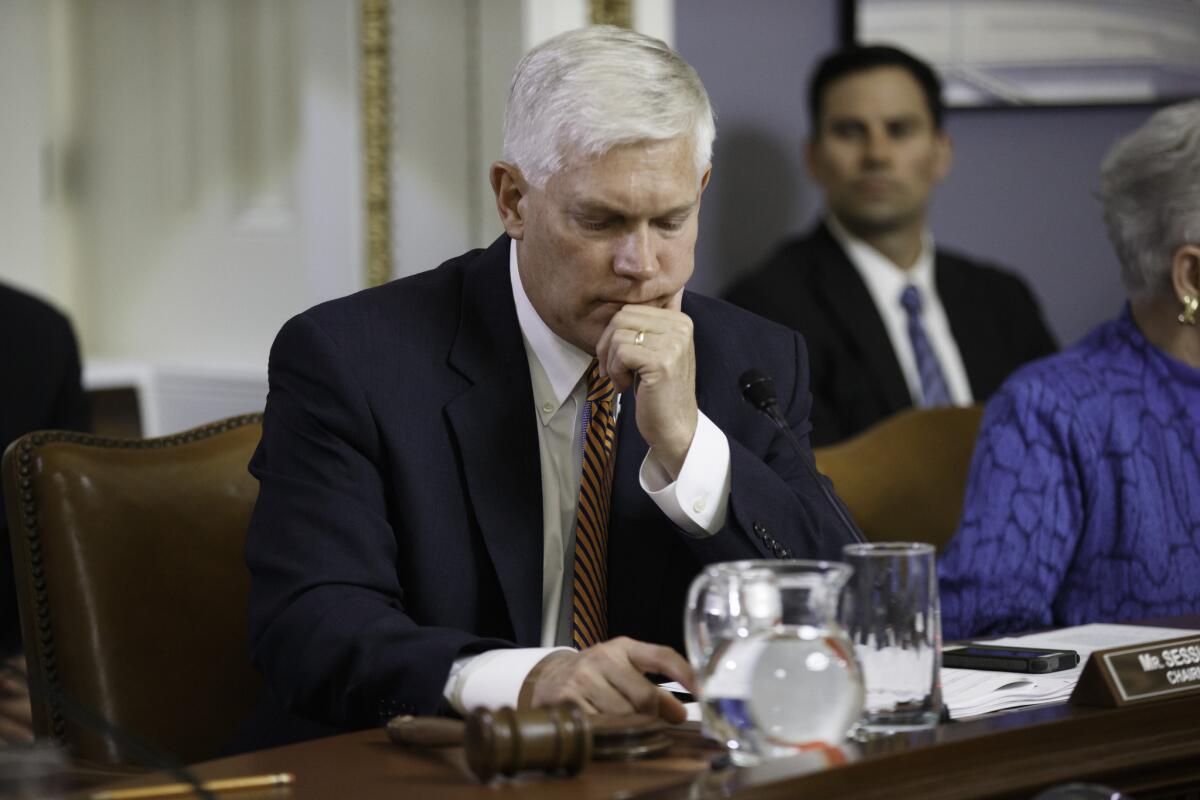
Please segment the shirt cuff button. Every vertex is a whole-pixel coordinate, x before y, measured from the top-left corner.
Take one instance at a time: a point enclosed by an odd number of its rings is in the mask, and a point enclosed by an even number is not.
[[[694,501],[692,505],[693,511],[697,513],[701,513],[705,510],[706,506],[706,502],[704,498],[699,498]]]

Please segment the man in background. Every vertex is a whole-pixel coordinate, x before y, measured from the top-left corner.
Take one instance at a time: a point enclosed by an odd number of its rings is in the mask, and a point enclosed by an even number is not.
[[[572,702],[595,713],[647,712],[680,722],[685,710],[643,675],[662,674],[695,690],[695,677],[680,653],[687,586],[706,563],[749,558],[836,558],[849,538],[809,471],[807,371],[798,334],[721,302],[687,292],[715,128],[707,94],[692,68],[659,40],[604,25],[561,34],[532,50],[517,67],[505,112],[504,155],[489,171],[504,234],[485,250],[468,252],[429,271],[316,307],[287,322],[272,347],[263,438],[250,466],[261,486],[247,538],[252,656],[268,687],[258,714],[243,735],[243,748],[382,723],[393,715]],[[751,366],[772,374],[800,452],[741,398],[739,375]]]
[[[80,358],[74,334],[67,318],[46,303],[15,289],[0,284],[0,370],[4,387],[0,392],[0,453],[18,437],[33,430],[48,429],[87,430],[89,423],[88,405],[81,384]],[[31,717],[19,618],[8,535],[5,499],[0,493],[0,650],[4,668],[0,670],[0,742],[13,743],[32,740]]]
[[[944,129],[940,81],[930,66],[901,50],[883,46],[846,48],[821,61],[808,89],[811,135],[805,151],[809,172],[823,191],[827,209],[824,219],[805,237],[785,242],[762,266],[728,290],[728,300],[803,333],[810,355],[813,445],[827,445],[846,438],[905,408],[983,403],[1018,365],[1054,351],[1055,343],[1027,286],[1014,274],[935,247],[926,223],[931,194],[951,168],[951,142]]]

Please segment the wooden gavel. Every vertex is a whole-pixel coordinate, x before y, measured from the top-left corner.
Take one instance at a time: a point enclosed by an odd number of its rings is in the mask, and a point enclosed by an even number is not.
[[[664,732],[665,724],[656,717],[645,715],[588,715],[576,706],[568,704],[539,709],[517,710],[507,707],[496,710],[477,708],[465,722],[446,718],[401,716],[392,719],[387,726],[388,737],[396,744],[421,747],[463,746],[471,772],[482,782],[488,782],[498,774],[510,776],[522,771],[538,771],[568,775],[576,775],[594,759],[613,760],[640,758],[658,754],[669,748],[671,740]]]

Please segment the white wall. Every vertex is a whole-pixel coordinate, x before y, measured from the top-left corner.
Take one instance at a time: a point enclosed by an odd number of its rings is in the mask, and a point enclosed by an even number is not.
[[[145,432],[158,434],[262,405],[268,348],[282,322],[310,305],[357,290],[365,281],[357,0],[0,0],[0,278],[34,290],[71,314],[81,339],[88,381],[95,387],[126,383],[142,388]],[[426,270],[468,248],[487,245],[501,230],[487,178],[488,165],[500,156],[503,107],[511,74],[521,55],[536,42],[586,21],[587,0],[393,0],[393,232],[396,275]],[[638,0],[635,24],[655,36],[673,38],[673,1]]]
[[[48,0],[4,0],[0,5],[0,119],[5,120],[0,171],[0,278],[34,290],[67,311],[75,321],[92,383],[104,386],[123,380],[147,388],[142,401],[162,406],[144,409],[143,428],[156,434],[263,405],[268,347],[285,319],[319,301],[352,292],[363,286],[357,0]]]
[[[81,253],[79,281],[88,306],[82,330],[90,357],[265,367],[269,343],[284,320],[313,303],[361,286],[355,3],[350,1],[228,0],[217,2],[141,0],[96,4],[84,1],[77,4],[81,108],[78,138],[85,175],[78,195]]]
[[[64,196],[70,167],[69,116],[64,112],[70,108],[69,87],[63,79],[70,66],[66,37],[69,15],[62,0],[3,0],[0,4],[0,212],[0,278],[69,309],[77,305],[74,284],[73,242],[68,224],[69,206]]]

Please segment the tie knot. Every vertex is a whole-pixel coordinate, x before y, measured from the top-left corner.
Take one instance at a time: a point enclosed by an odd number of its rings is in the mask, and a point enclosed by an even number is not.
[[[594,360],[590,368],[588,376],[588,402],[606,402],[612,399],[615,388],[610,377],[600,375],[598,362]]]
[[[903,291],[900,297],[901,304],[910,315],[920,315],[923,303],[920,290],[914,285],[909,285]]]

